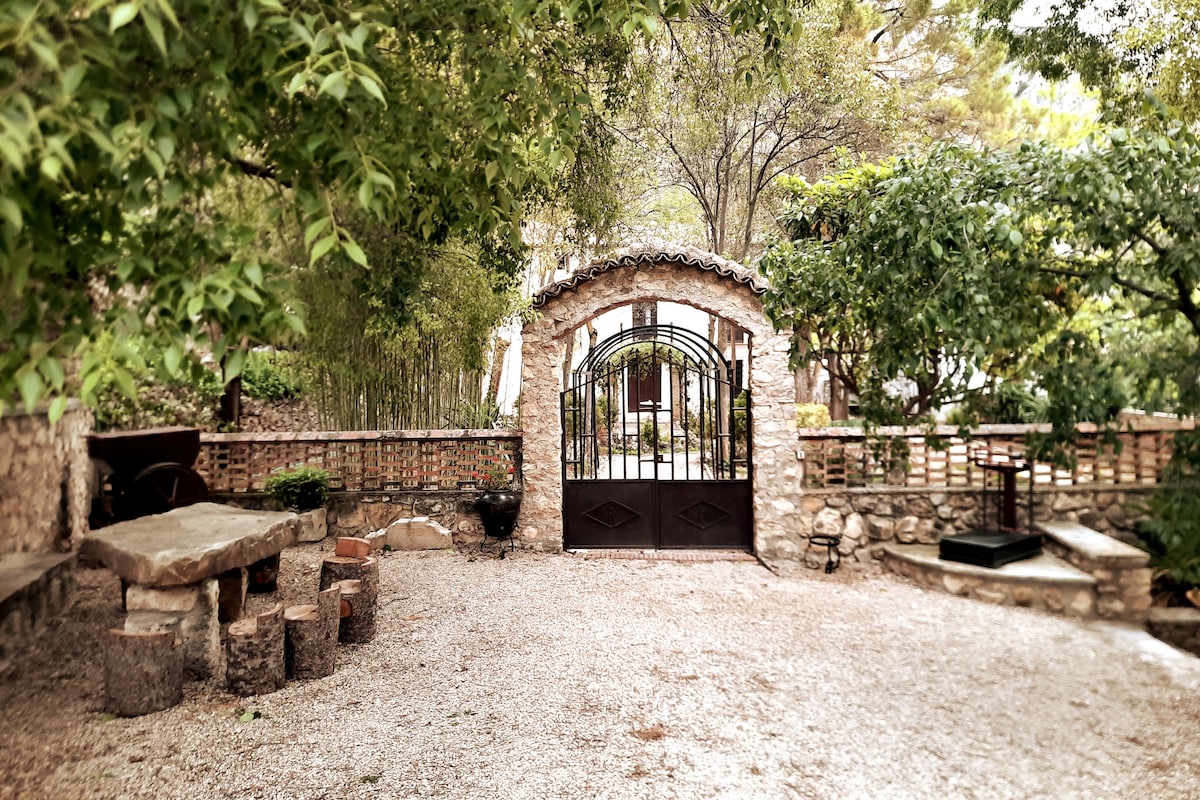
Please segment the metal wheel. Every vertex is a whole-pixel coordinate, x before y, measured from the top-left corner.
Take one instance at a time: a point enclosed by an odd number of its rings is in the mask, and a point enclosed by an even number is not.
[[[207,486],[202,477],[190,467],[174,462],[161,462],[150,465],[139,472],[121,495],[117,516],[123,519],[132,519],[137,517],[160,513],[206,500],[208,496]]]

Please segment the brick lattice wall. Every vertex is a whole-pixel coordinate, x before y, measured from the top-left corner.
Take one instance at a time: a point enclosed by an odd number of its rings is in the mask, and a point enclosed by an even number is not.
[[[474,430],[400,431],[204,434],[195,468],[204,478],[211,493],[226,494],[262,492],[264,482],[270,475],[307,466],[323,468],[330,473],[330,487],[332,491],[359,492],[472,489],[479,486],[487,472],[497,463],[506,466],[519,486],[521,478],[521,433],[516,431]]]

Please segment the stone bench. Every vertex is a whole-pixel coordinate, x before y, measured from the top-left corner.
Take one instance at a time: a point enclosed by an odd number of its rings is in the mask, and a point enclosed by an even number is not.
[[[63,610],[70,602],[74,584],[75,555],[71,553],[13,553],[0,558],[0,672],[5,671],[18,650],[42,630],[49,619]]]
[[[1076,522],[1064,521],[1043,522],[1037,526],[1044,535],[1044,549],[1096,579],[1096,598],[1097,614],[1100,618],[1121,620],[1141,625],[1145,623],[1150,608],[1151,571],[1148,565],[1149,555],[1144,551]]]
[[[82,556],[94,558],[121,577],[127,583],[125,631],[175,630],[183,642],[185,669],[190,676],[203,679],[216,674],[221,656],[218,608],[234,608],[239,616],[246,587],[246,567],[276,555],[294,543],[300,520],[295,513],[256,511],[209,503],[201,503],[120,523],[86,534],[79,549]]]

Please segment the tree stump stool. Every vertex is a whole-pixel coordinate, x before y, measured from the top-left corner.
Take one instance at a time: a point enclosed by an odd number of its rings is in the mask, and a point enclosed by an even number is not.
[[[285,661],[287,677],[293,679],[307,679],[325,677],[334,673],[336,665],[336,646],[338,642],[341,598],[340,588],[335,586],[318,593],[318,603],[293,606],[286,609],[284,615],[286,632],[285,643]]]
[[[231,693],[243,696],[270,693],[283,687],[286,682],[284,644],[285,636],[283,603],[277,603],[271,611],[231,623],[227,631],[226,652],[226,685]]]
[[[334,554],[323,559],[320,581],[321,590],[327,589],[337,583],[358,581],[358,587],[341,586],[342,603],[341,622],[339,629],[339,641],[345,643],[361,643],[370,641],[375,635],[375,619],[379,580],[378,562],[374,557]],[[343,545],[344,540],[339,538],[339,548],[345,552],[351,547],[356,548],[350,552],[362,552],[360,543],[369,545],[364,541],[346,538],[353,544]]]
[[[337,588],[340,593],[340,619],[338,641],[344,643],[363,643],[371,641],[375,633],[375,609],[377,602],[377,595],[374,589],[362,580],[344,580],[334,583],[332,588]]]
[[[120,629],[109,629],[103,641],[105,692],[105,707],[109,712],[122,716],[137,716],[168,708],[181,702],[183,681],[183,649],[174,631],[127,631]]]

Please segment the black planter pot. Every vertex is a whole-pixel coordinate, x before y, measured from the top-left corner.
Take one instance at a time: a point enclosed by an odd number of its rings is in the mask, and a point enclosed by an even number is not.
[[[487,490],[476,500],[476,507],[480,515],[486,536],[497,538],[511,538],[521,503],[521,494],[511,490]]]

